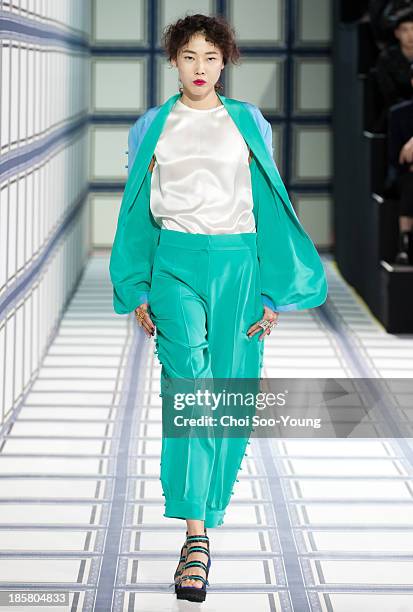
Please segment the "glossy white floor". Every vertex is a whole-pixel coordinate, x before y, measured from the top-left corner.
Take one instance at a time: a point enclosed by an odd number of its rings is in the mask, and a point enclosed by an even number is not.
[[[163,500],[159,477],[159,457],[161,442],[160,368],[152,341],[146,341],[133,319],[113,314],[111,288],[107,276],[108,258],[95,257],[90,262],[31,391],[10,425],[3,430],[0,463],[0,590],[20,588],[70,590],[70,605],[49,610],[135,610],[143,612],[196,609],[201,605],[178,601],[168,585],[172,580],[184,534],[184,522],[163,517]],[[232,610],[354,612],[399,612],[413,610],[413,453],[411,439],[285,440],[254,438],[248,448],[223,527],[209,530],[212,558],[207,599],[200,609],[217,612]],[[298,313],[281,313],[279,326],[266,341],[263,377],[413,377],[413,337],[389,336],[342,281],[330,260],[326,260],[331,292],[325,308]]]

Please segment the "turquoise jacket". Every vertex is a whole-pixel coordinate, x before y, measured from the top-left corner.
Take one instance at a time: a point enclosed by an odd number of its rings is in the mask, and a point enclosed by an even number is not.
[[[300,223],[292,205],[273,158],[271,125],[266,121],[258,107],[249,103],[216,94],[237,126],[252,153],[250,167],[254,214],[257,236],[257,247],[263,303],[278,311],[300,310],[317,307],[326,301],[328,287],[324,268],[314,244]],[[161,105],[149,109],[138,119],[129,132],[128,145],[128,176],[121,203],[109,266],[110,279],[113,285],[113,305],[116,313],[125,314],[134,311],[142,302],[147,302],[151,284],[152,267],[161,229],[152,216],[150,206],[151,173],[149,166],[168,114],[181,94],[173,95]]]

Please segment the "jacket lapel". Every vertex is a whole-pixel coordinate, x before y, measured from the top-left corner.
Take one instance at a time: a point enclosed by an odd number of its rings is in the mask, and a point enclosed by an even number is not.
[[[226,109],[233,120],[265,172],[284,203],[293,216],[294,220],[298,220],[297,216],[289,198],[288,193],[283,182],[273,159],[269,154],[263,138],[255,120],[245,105],[234,99],[226,98],[217,94],[224,104]]]
[[[156,147],[156,144],[160,136],[167,117],[176,101],[180,96],[180,94],[175,94],[168,99],[165,103],[161,105],[145,134],[139,146],[136,155],[135,162],[139,159],[138,163],[134,163],[127,181],[125,187],[122,203],[122,207],[126,214],[133,204],[142,184],[144,178],[147,172],[150,161]],[[124,201],[129,203],[123,208]]]

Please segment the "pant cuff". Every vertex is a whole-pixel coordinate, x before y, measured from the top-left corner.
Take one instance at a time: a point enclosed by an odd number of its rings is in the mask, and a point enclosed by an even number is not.
[[[173,518],[177,518],[185,520],[199,520],[204,521],[205,528],[212,528],[223,524],[223,518],[226,510],[215,510],[205,507],[205,503],[199,502],[184,501],[178,500],[165,499],[165,511],[163,516]]]
[[[207,507],[205,513],[205,522],[204,524],[205,528],[213,528],[219,526],[223,524],[223,518],[225,514],[225,510],[212,510]]]
[[[205,503],[199,502],[165,499],[165,511],[163,516],[167,517],[194,520],[205,520]]]

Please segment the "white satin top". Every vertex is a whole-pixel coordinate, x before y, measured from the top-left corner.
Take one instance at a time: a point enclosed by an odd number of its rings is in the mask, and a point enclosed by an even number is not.
[[[151,177],[150,207],[154,219],[160,227],[191,233],[214,234],[256,232],[253,205],[251,178],[248,160],[249,149],[240,132],[223,105],[209,109],[193,109],[178,99],[168,116],[154,152],[156,160]]]

